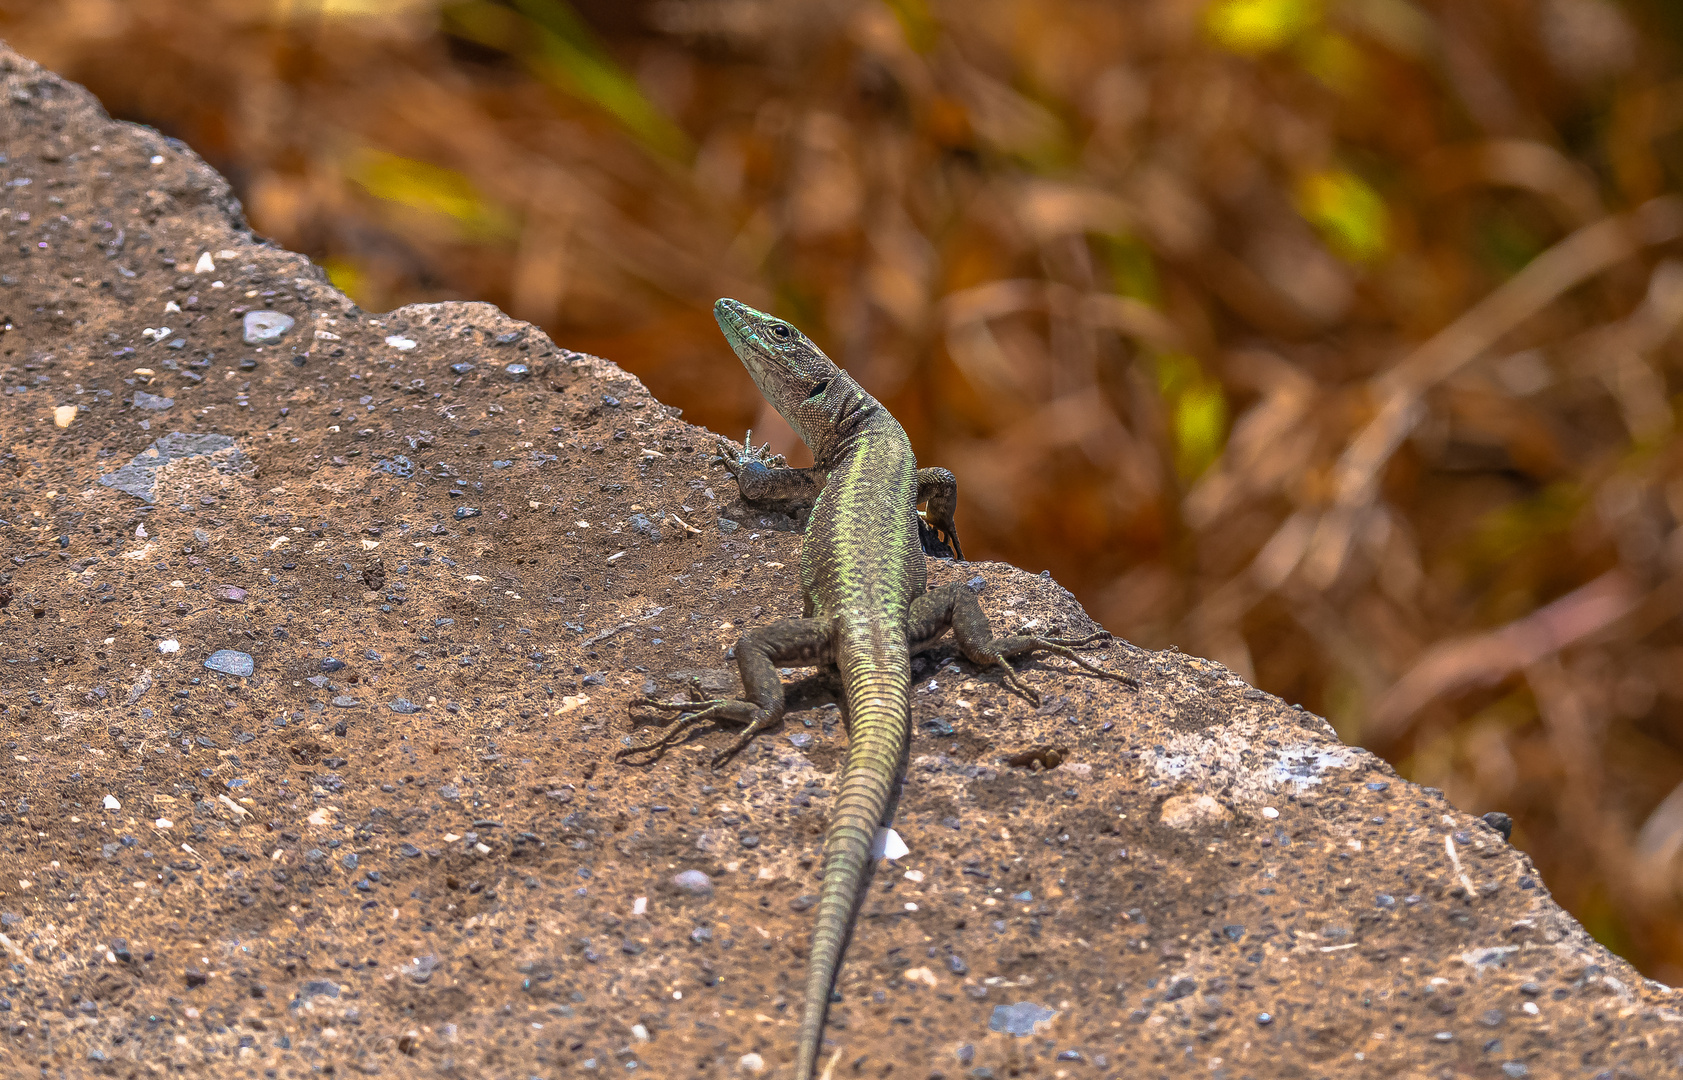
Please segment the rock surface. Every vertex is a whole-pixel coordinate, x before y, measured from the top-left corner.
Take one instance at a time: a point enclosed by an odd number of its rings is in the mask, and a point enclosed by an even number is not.
[[[796,613],[799,535],[735,502],[709,442],[610,362],[570,352],[484,304],[454,303],[361,313],[305,261],[251,235],[226,184],[179,143],[107,119],[88,95],[0,48],[0,554],[0,721],[6,742],[0,828],[0,1074],[369,1075],[781,1075],[788,1071],[819,847],[845,736],[831,690],[812,679],[783,724],[718,775],[703,766],[728,733],[703,732],[653,765],[616,765],[635,695],[735,685],[724,651],[738,627]],[[1677,1076],[1683,1001],[1592,942],[1498,833],[1337,739],[1327,725],[1199,659],[1117,645],[1097,655],[1142,677],[1138,695],[1039,660],[1024,669],[1047,698],[1036,710],[945,650],[919,663],[912,767],[895,826],[911,850],[876,873],[844,963],[830,1032],[838,1077]],[[933,583],[982,572],[995,625],[1081,633],[1091,622],[1054,583],[1002,565],[938,565]]]

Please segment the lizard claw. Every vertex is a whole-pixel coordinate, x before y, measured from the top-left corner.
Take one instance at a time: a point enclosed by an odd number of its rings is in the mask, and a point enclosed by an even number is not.
[[[713,460],[723,463],[728,473],[734,477],[751,464],[769,468],[782,468],[787,464],[784,455],[771,453],[769,442],[757,448],[752,443],[751,429],[740,446],[732,440],[720,436],[718,446],[720,453]]]

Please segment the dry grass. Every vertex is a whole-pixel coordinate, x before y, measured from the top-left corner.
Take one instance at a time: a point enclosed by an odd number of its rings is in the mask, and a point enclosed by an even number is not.
[[[924,457],[959,473],[967,551],[1054,571],[1111,628],[1139,642],[1205,653],[1312,709],[1469,810],[1507,809],[1557,894],[1599,936],[1659,978],[1683,983],[1683,633],[1683,444],[1678,429],[1683,303],[1683,23],[1671,5],[1585,0],[1213,0],[773,3],[769,0],[673,0],[572,9],[554,0],[199,0],[0,0],[0,32],[21,50],[95,90],[114,113],[182,137],[234,180],[258,230],[317,257],[369,309],[444,297],[482,297],[638,372],[661,397],[723,433],[776,430],[710,324],[711,299],[730,294],[796,319],[894,409]]]

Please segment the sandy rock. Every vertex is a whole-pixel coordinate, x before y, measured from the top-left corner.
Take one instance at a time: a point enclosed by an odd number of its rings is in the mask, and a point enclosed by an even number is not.
[[[757,518],[731,502],[711,442],[612,363],[567,350],[484,304],[419,305],[372,315],[334,291],[308,261],[252,236],[225,182],[178,142],[106,118],[83,91],[0,49],[0,170],[8,245],[0,264],[2,477],[0,716],[12,745],[0,797],[0,1075],[592,1075],[713,1076],[788,1072],[823,831],[846,741],[840,713],[821,681],[796,689],[786,722],[717,775],[704,763],[731,733],[704,729],[654,764],[616,764],[643,693],[682,694],[693,678],[735,687],[722,653],[738,628],[799,613],[795,518]],[[1554,904],[1526,857],[1493,830],[1338,739],[1322,720],[1245,685],[1219,664],[1115,643],[1091,655],[1142,679],[1138,694],[1042,658],[1021,667],[1046,700],[1037,710],[943,647],[917,662],[911,769],[894,826],[909,851],[875,875],[845,958],[829,1031],[838,1077],[1677,1076],[1683,1001],[1604,950]],[[1056,583],[1000,564],[932,564],[933,585],[982,574],[994,624],[1080,635],[1092,623]],[[248,676],[205,668],[220,649],[251,658]],[[718,342],[720,372],[744,378]]]

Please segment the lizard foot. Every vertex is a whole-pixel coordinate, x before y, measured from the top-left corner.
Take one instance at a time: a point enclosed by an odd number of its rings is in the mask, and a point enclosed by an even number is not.
[[[744,468],[751,464],[762,466],[766,468],[781,468],[786,466],[786,460],[783,455],[770,453],[770,443],[755,448],[752,442],[752,433],[750,429],[740,447],[731,439],[719,436],[718,441],[719,454],[712,460],[722,462],[730,476],[738,476]]]
[[[1080,668],[1098,677],[1120,682],[1136,690],[1140,687],[1139,679],[1131,675],[1107,670],[1089,661],[1077,653],[1074,649],[1101,639],[1109,639],[1112,635],[1102,630],[1082,638],[1049,638],[1033,636],[1019,636],[994,644],[1004,645],[1003,654],[994,662],[1002,670],[1005,683],[1020,693],[1038,708],[1041,703],[1040,694],[1027,685],[1009,664],[1007,657],[1025,652],[1043,650],[1069,659]]]
[[[661,737],[652,741],[619,749],[615,754],[616,760],[632,754],[657,752],[663,750],[681,738],[695,725],[705,720],[724,720],[729,722],[747,724],[752,729],[758,707],[751,702],[733,699],[717,699],[701,701],[663,701],[647,697],[639,703],[646,707],[680,713]]]

